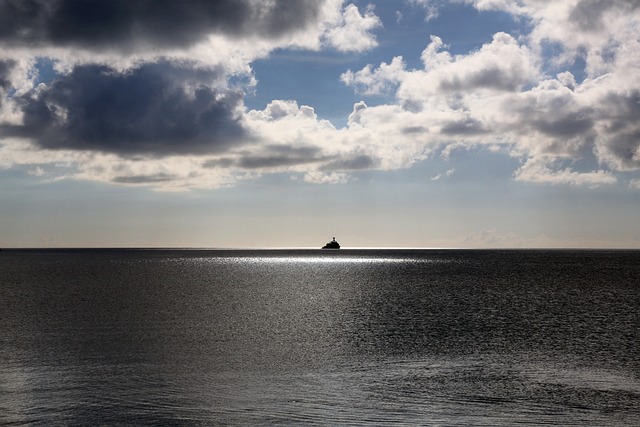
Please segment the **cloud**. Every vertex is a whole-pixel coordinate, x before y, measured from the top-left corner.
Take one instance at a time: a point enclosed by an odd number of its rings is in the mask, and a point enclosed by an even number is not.
[[[396,100],[403,113],[385,107],[387,114],[393,112],[398,127],[413,131],[404,133],[419,139],[427,151],[440,150],[448,154],[450,147],[469,147],[475,145],[498,147],[523,161],[525,165],[514,174],[517,180],[540,183],[597,186],[616,183],[614,172],[640,170],[640,126],[636,123],[640,114],[640,84],[633,78],[640,70],[640,41],[637,37],[637,28],[640,23],[640,4],[636,1],[589,1],[545,2],[525,0],[519,2],[458,0],[482,10],[499,10],[531,19],[532,33],[517,39],[506,33],[496,33],[491,42],[468,54],[452,55],[443,40],[434,35],[422,54],[424,69],[408,70],[397,65],[395,73],[388,73],[389,64],[383,63],[377,68],[370,65],[357,72],[347,71],[341,80],[363,95],[382,92],[380,88],[397,87]],[[373,127],[373,120],[369,120],[382,106],[368,107],[358,104],[349,119],[350,125]],[[581,54],[586,62],[586,78],[580,82],[568,69]],[[556,42],[562,47],[560,57],[550,60],[545,55],[545,45]],[[439,1],[413,1],[415,5],[426,6],[433,15],[444,3]],[[562,165],[564,160],[583,165],[575,170]],[[601,164],[600,169],[588,170],[583,167],[590,162]],[[555,79],[547,74],[549,65],[556,73]],[[380,139],[390,135],[371,131]],[[597,23],[592,27],[584,24],[591,21]],[[416,153],[415,146],[405,151]]]
[[[596,0],[589,0],[585,1],[579,1],[571,10],[569,14],[569,21],[583,31],[588,32],[599,31],[603,26],[603,15],[610,8],[618,6],[623,2]]]
[[[502,131],[511,134],[513,139],[518,141],[519,148],[527,151],[531,154],[539,154],[569,157],[575,157],[587,155],[592,150],[595,137],[595,111],[588,100],[588,96],[578,93],[563,85],[561,81],[553,79],[543,81],[529,90],[507,95],[499,100],[500,104],[494,106],[501,119],[498,125]]]
[[[343,8],[343,0],[306,1],[292,2],[280,0],[259,1],[239,0],[169,2],[141,1],[0,0],[0,136],[13,164],[22,164],[14,155],[24,151],[24,144],[15,138],[31,143],[29,151],[52,159],[51,151],[96,153],[96,158],[107,152],[119,156],[110,160],[119,164],[137,156],[153,159],[179,154],[185,156],[224,153],[238,149],[253,141],[244,125],[244,95],[255,83],[250,67],[252,59],[266,56],[273,49],[294,46],[317,50],[328,43],[324,36],[333,30],[348,32],[357,27],[365,31],[376,18],[371,10],[363,16],[365,24],[353,18],[360,16],[356,8]],[[37,81],[37,61],[43,57],[52,63],[57,74],[52,81],[33,86]],[[101,168],[83,168],[85,178]],[[99,172],[96,179],[113,179],[113,175]],[[344,40],[339,48],[353,50]],[[247,154],[245,161],[234,164],[252,165]],[[367,32],[368,43],[373,44],[373,36]],[[163,176],[183,177],[179,174],[167,173]],[[156,172],[137,175],[149,178]],[[304,107],[301,114],[314,112]],[[71,156],[85,161],[85,156]]]
[[[124,0],[32,0],[26,1],[0,0],[0,51],[14,57],[46,57],[55,59],[59,70],[65,71],[78,64],[101,63],[120,69],[129,68],[143,61],[155,62],[162,58],[196,60],[205,64],[221,66],[236,72],[248,72],[250,62],[258,58],[266,58],[273,49],[298,48],[316,50],[328,48],[348,52],[368,50],[378,45],[372,31],[381,26],[380,20],[370,7],[362,15],[354,4],[344,6],[345,0],[302,0],[293,2],[286,0],[193,0],[178,2],[143,0],[132,2]]]
[[[426,12],[425,20],[430,21],[439,16],[439,9],[443,0],[409,0],[409,4],[418,5],[424,8]]]
[[[433,181],[437,181],[443,178],[444,177],[449,177],[453,175],[455,171],[455,168],[450,168],[452,169],[448,169],[445,173],[440,173],[430,179]]]
[[[345,158],[328,163],[324,168],[328,170],[339,171],[344,171],[346,170],[351,171],[373,169],[377,168],[380,162],[380,160],[365,154],[359,155],[355,155],[349,158]]]
[[[359,71],[355,72],[349,70],[340,76],[340,80],[347,86],[353,86],[356,92],[364,95],[385,94],[394,89],[402,81],[405,70],[405,64],[402,57],[398,56],[393,58],[390,64],[382,62],[377,69],[373,70],[372,65],[369,64]]]
[[[258,147],[254,147],[250,154],[240,153],[236,164],[243,167],[249,166],[275,168],[280,171],[295,172],[307,172],[311,168],[314,172],[306,182],[319,182],[325,180],[325,172],[352,170],[372,169],[379,165],[373,147],[367,147],[366,137],[357,135],[346,130],[338,130],[328,121],[319,119],[312,108],[308,106],[300,106],[294,101],[274,100],[262,110],[251,110],[246,117],[246,123],[253,135],[259,135],[263,143]]]
[[[11,85],[9,76],[11,71],[15,65],[15,61],[9,59],[3,60],[0,59],[0,90],[7,90]]]
[[[488,132],[480,121],[472,117],[466,116],[462,116],[449,121],[443,121],[440,130],[441,134],[454,136],[469,135],[476,135],[483,134]]]
[[[535,0],[523,0],[516,2],[500,0],[462,0],[481,10],[498,10],[529,19],[535,24],[528,38],[533,49],[542,50],[546,44],[556,43],[563,48],[556,59],[561,63],[572,63],[575,58],[580,57],[586,61],[586,71],[592,78],[607,73],[617,61],[617,53],[627,45],[637,43],[637,27],[640,16],[640,4],[635,0],[569,0],[561,2],[550,2]]]
[[[349,115],[348,120],[349,125],[359,124],[360,122],[361,112],[363,111],[367,108],[367,104],[363,101],[360,101],[355,104],[354,104],[352,113]]]
[[[617,183],[617,178],[609,172],[602,170],[587,172],[577,172],[568,167],[563,169],[555,170],[550,169],[547,164],[538,160],[529,159],[515,174],[515,180],[555,185],[562,184],[566,184],[576,186],[581,186],[598,187],[604,185],[610,185]]]
[[[318,171],[307,172],[304,177],[304,181],[308,183],[319,184],[343,184],[347,182],[349,178],[347,174],[335,172],[327,173],[322,172]]]
[[[156,184],[170,182],[176,180],[177,176],[164,173],[160,173],[153,175],[133,175],[117,176],[112,179],[112,182],[116,183],[127,184]]]
[[[326,167],[328,162],[343,166],[364,166],[352,153],[337,163],[341,150],[333,146],[326,148],[306,136],[307,130],[315,130],[335,141],[335,129],[328,121],[318,120],[313,108],[292,102],[275,100],[262,111],[247,112],[242,98],[256,83],[249,64],[279,48],[331,49],[346,52],[367,50],[377,45],[373,31],[382,25],[371,6],[362,11],[343,0],[298,1],[272,0],[239,0],[167,2],[148,1],[0,0],[0,130],[5,168],[23,164],[29,159],[47,174],[54,169],[40,167],[65,153],[67,160],[57,171],[59,176],[132,184],[155,184],[159,186],[191,186],[199,176],[201,182],[217,186],[256,173],[294,170],[302,173]],[[52,64],[56,76],[38,84],[38,63],[43,57]],[[281,121],[291,123],[293,132],[280,134]],[[185,164],[189,164],[190,173],[185,175]]]
[[[453,0],[453,2],[470,5],[480,11],[501,11],[512,15],[519,20],[525,19],[531,22],[533,28],[527,36],[528,44],[541,55],[546,45],[554,44],[561,48],[555,59],[558,64],[571,64],[578,56],[587,62],[586,71],[593,77],[607,73],[610,65],[615,61],[616,52],[625,45],[637,42],[637,25],[640,14],[640,3],[636,0],[572,0],[560,1],[522,0],[515,1],[503,0]],[[424,6],[427,16],[437,16],[440,10],[447,2],[440,0],[412,0],[413,4]]]
[[[5,120],[7,120],[3,118],[8,114],[4,110],[5,99],[7,95],[7,93],[11,87],[11,81],[10,74],[15,65],[15,61],[9,60],[4,60],[0,59],[0,123]]]
[[[258,169],[262,170],[276,168],[304,165],[311,163],[319,163],[327,160],[327,157],[323,156],[319,147],[295,147],[284,145],[267,147],[261,151],[266,153],[257,155],[250,153],[241,155],[236,164],[239,167],[243,169]]]
[[[640,170],[640,124],[638,120],[640,116],[640,88],[629,92],[620,93],[612,90],[606,94],[600,105],[600,115],[605,118],[600,127],[597,142],[597,152],[602,159],[612,167],[618,170]]]
[[[423,52],[422,57],[425,66],[425,70],[418,70],[405,74],[397,94],[400,99],[408,105],[420,105],[436,96],[442,99],[450,95],[465,94],[473,91],[514,92],[537,80],[539,73],[536,64],[536,59],[527,47],[519,44],[513,37],[505,33],[496,33],[491,43],[484,44],[479,51],[464,55],[452,56],[447,52],[441,52],[446,47],[439,37],[432,36],[431,42]]]
[[[156,47],[186,47],[202,41],[211,34],[221,33],[236,37],[259,35],[263,37],[277,38],[286,33],[303,29],[315,23],[322,10],[323,2],[304,0],[293,2],[285,0],[274,0],[267,2],[258,2],[247,0],[219,0],[215,1],[195,0],[176,2],[141,0],[133,2],[125,0],[31,0],[27,1],[1,0],[0,5],[0,16],[12,18],[3,20],[0,40],[4,45],[23,46],[53,46],[124,50],[146,49]]]
[[[341,51],[363,51],[371,49],[377,46],[377,42],[372,31],[382,26],[380,19],[374,14],[372,5],[366,8],[364,15],[361,15],[357,6],[350,4],[345,7],[340,18],[328,28],[324,35],[327,44]]]
[[[240,144],[247,136],[240,122],[239,110],[242,105],[242,95],[228,90],[219,89],[214,85],[218,75],[215,70],[202,70],[191,68],[186,64],[164,63],[147,64],[122,72],[100,65],[76,66],[71,73],[59,77],[49,85],[42,85],[20,96],[15,100],[23,114],[23,123],[19,125],[0,125],[0,134],[28,138],[41,148],[87,150],[115,153],[123,155],[144,154],[156,155],[202,153],[219,151],[233,144]]]

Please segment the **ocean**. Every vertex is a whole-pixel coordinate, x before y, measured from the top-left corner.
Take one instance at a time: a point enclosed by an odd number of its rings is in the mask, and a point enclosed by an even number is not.
[[[0,252],[0,425],[224,425],[539,426],[637,426],[640,422],[640,251],[576,250],[121,250],[4,250]]]

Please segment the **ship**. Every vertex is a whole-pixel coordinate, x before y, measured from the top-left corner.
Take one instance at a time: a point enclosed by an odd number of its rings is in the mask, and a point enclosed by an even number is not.
[[[340,249],[340,245],[336,240],[334,236],[333,239],[333,240],[322,247],[321,249]]]

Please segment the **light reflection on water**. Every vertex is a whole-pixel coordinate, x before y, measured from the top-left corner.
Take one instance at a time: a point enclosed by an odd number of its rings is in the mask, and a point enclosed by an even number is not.
[[[238,263],[247,264],[251,263],[262,264],[370,264],[374,263],[379,264],[395,264],[418,263],[428,264],[437,263],[445,263],[452,262],[452,260],[440,259],[393,258],[375,257],[350,257],[346,258],[338,257],[302,257],[298,256],[292,257],[283,256],[281,257],[236,257],[214,258],[195,258],[190,261],[196,263],[200,262],[207,263],[213,263],[217,262],[224,263]],[[184,260],[175,259],[178,262],[184,262]]]
[[[384,251],[325,253],[316,251],[270,252],[124,251],[3,253],[0,259],[0,424],[69,425],[149,424],[154,425],[542,425],[636,426],[640,413],[639,252],[510,252]]]

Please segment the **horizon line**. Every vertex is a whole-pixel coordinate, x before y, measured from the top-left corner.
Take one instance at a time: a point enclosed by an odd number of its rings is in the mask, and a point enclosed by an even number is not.
[[[192,246],[9,246],[7,247],[0,247],[0,251],[3,250],[211,250],[228,251],[235,250],[319,250],[328,251],[316,246],[290,246],[238,247]],[[338,252],[342,250],[640,250],[640,247],[589,247],[585,246],[549,247],[492,247],[488,246],[484,247],[477,246],[461,247],[393,246],[362,246],[344,247],[344,246],[339,249],[332,249],[331,252]]]

